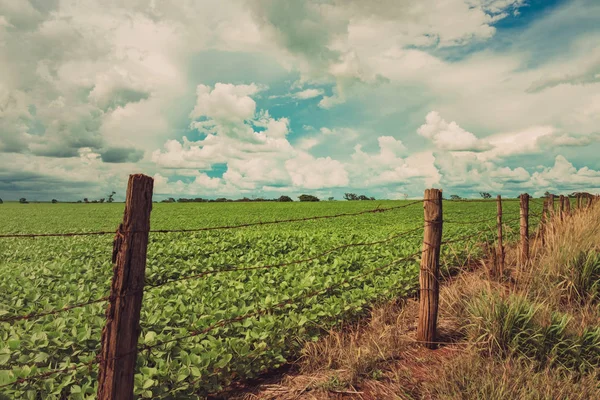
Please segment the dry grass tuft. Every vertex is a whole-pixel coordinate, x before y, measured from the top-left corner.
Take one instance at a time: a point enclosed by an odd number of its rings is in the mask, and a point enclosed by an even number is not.
[[[313,373],[325,370],[338,370],[346,382],[354,383],[363,378],[368,377],[374,374],[379,364],[394,359],[412,340],[409,335],[415,328],[416,312],[415,307],[403,307],[403,303],[390,303],[373,310],[367,323],[342,331],[332,331],[326,338],[314,343],[308,343],[302,352],[301,369],[302,373]]]

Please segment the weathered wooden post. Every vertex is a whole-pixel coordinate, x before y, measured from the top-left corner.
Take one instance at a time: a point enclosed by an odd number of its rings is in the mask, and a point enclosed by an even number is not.
[[[417,329],[417,341],[422,343],[426,348],[434,348],[436,339],[437,321],[439,294],[439,261],[442,233],[442,191],[437,189],[426,189],[424,197],[424,235],[419,279],[420,287],[419,319]]]
[[[565,196],[565,216],[568,217],[571,215],[571,205],[569,196]]]
[[[520,230],[521,252],[521,263],[526,264],[529,260],[529,226],[528,222],[529,208],[529,195],[526,193],[520,195]]]
[[[577,199],[577,210],[580,211],[582,207],[582,197],[581,193],[577,193],[576,197]]]
[[[496,271],[494,271],[494,276],[501,278],[504,273],[504,263],[505,255],[503,243],[503,238],[502,215],[502,202],[501,195],[497,195],[497,227],[498,235],[497,240]]]
[[[538,231],[541,238],[541,245],[544,246],[545,244],[546,225],[548,218],[548,205],[549,199],[545,197],[543,204],[543,208],[539,231]]]
[[[565,199],[564,195],[560,195],[559,198],[559,212],[561,222],[563,219],[564,221],[565,203]]]
[[[109,306],[106,312],[106,324],[102,332],[97,399],[102,400],[132,400],[134,395],[134,375],[136,362],[138,338],[140,333],[139,321],[143,294],[147,247],[150,225],[150,216],[152,204],[153,179],[140,173],[129,177],[123,221],[119,226],[113,245],[113,263],[114,263]]]

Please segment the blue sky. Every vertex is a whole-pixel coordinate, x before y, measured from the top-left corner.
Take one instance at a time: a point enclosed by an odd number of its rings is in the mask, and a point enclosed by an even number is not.
[[[122,199],[128,174],[142,172],[155,177],[155,197],[239,197],[311,194],[340,198],[348,190],[381,198],[420,197],[427,187],[441,187],[448,195],[477,196],[480,191],[502,194],[587,191],[600,193],[600,3],[592,0],[515,0],[329,1],[221,0],[148,2],[140,0],[77,1],[0,1],[0,199],[26,197],[30,200],[100,198],[115,190]]]

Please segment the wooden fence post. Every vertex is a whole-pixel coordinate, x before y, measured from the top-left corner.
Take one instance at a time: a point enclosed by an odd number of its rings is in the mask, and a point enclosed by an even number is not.
[[[501,278],[504,273],[504,263],[505,255],[503,243],[503,237],[502,214],[502,202],[501,195],[497,195],[497,229],[498,233],[497,242],[497,256],[496,258],[497,262],[496,267],[496,271],[494,271],[494,276]]]
[[[568,217],[571,215],[571,205],[569,196],[565,196],[565,216]]]
[[[147,249],[152,203],[153,179],[140,173],[129,177],[123,221],[118,228],[113,247],[113,274],[109,304],[106,313],[106,324],[102,332],[97,399],[102,400],[132,400],[134,395],[134,375],[136,362],[138,338],[140,333],[139,323],[143,292]]]
[[[442,233],[442,194],[441,190],[435,189],[426,189],[424,197],[424,236],[419,280],[420,284],[420,292],[419,315],[417,330],[417,341],[421,342],[426,348],[434,348],[436,339],[437,321],[439,293],[439,261]]]
[[[564,221],[565,203],[565,199],[564,195],[560,195],[559,198],[559,212],[561,222],[563,219]]]
[[[548,199],[548,203],[549,213],[550,217],[553,218],[555,213],[555,209],[554,200],[555,197],[554,194],[550,194]]]
[[[520,229],[521,251],[521,263],[526,264],[529,260],[529,227],[528,223],[529,205],[529,195],[526,193],[520,195]]]
[[[548,218],[548,205],[549,199],[545,197],[543,204],[543,208],[540,226],[538,231],[541,238],[541,245],[544,246],[546,238],[545,237],[546,229],[546,225]]]
[[[576,196],[577,196],[577,210],[580,211],[582,207],[582,196],[579,192]]]

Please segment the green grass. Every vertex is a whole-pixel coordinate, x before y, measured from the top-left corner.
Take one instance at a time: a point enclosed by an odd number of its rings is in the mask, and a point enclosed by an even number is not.
[[[383,271],[364,277],[365,272],[420,251],[423,233],[418,231],[404,237],[370,247],[356,247],[332,253],[316,261],[274,269],[221,273],[165,285],[145,291],[141,319],[141,346],[189,334],[190,330],[200,330],[222,319],[238,316],[333,285],[341,285],[324,296],[316,296],[275,311],[216,329],[207,334],[167,344],[139,354],[136,378],[136,395],[147,398],[193,398],[194,394],[216,391],[233,379],[251,377],[266,369],[276,367],[297,354],[303,343],[342,320],[358,316],[367,305],[413,292],[418,282],[418,260],[401,263]],[[351,217],[195,233],[152,233],[148,250],[147,283],[151,284],[206,271],[286,262],[313,256],[346,243],[377,241],[423,225],[423,211],[420,203],[403,209]],[[24,314],[54,309],[108,295],[111,275],[112,236],[98,236],[0,239],[0,315]],[[91,361],[99,349],[106,304],[97,304],[34,320],[0,324],[0,385],[48,370]],[[378,207],[385,208],[409,203],[400,201],[371,201],[367,202],[276,203],[219,203],[153,204],[151,229],[186,229],[361,211]],[[5,203],[0,206],[0,233],[28,233],[114,231],[122,217],[124,204],[27,204]],[[477,241],[494,240],[496,203],[444,202],[444,219],[450,221],[476,221],[489,217],[489,224],[444,224],[444,240],[481,232],[482,237],[442,247],[442,261],[446,266],[464,263],[466,258],[481,253],[473,244]],[[44,380],[0,389],[0,394],[12,398],[90,398],[96,392],[97,366],[50,377]],[[518,217],[518,200],[504,203],[505,220]],[[508,241],[519,233],[517,220],[507,230]],[[538,214],[542,206],[531,205]]]

